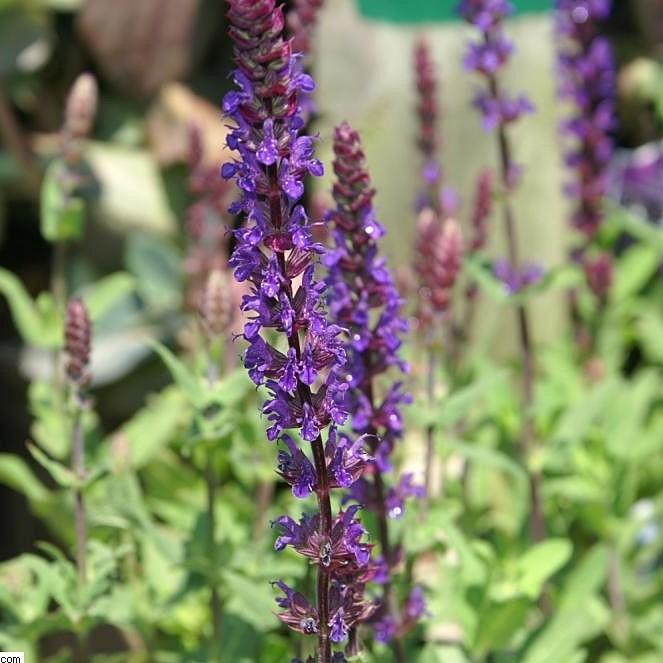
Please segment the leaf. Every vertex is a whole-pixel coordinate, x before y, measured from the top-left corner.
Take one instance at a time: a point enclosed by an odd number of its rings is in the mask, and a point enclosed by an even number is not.
[[[517,578],[515,582],[522,593],[532,599],[536,599],[540,594],[545,581],[567,563],[571,556],[573,548],[569,540],[565,539],[549,539],[530,548],[518,561],[516,567]]]
[[[449,645],[443,645],[432,643],[428,643],[424,647],[417,658],[417,663],[469,663],[469,659],[466,657],[461,648]]]
[[[113,435],[111,443],[106,446],[112,457],[111,466],[120,469],[127,467],[138,469],[143,467],[174,439],[176,432],[182,425],[189,408],[179,389],[175,387],[170,387],[149,399],[147,405],[141,409]]]
[[[84,230],[85,214],[85,208],[84,201],[79,197],[72,195],[63,183],[66,177],[64,161],[55,160],[47,168],[41,188],[41,231],[43,236],[47,241],[56,242],[78,239],[82,236]]]
[[[130,236],[127,247],[125,259],[128,268],[136,278],[139,293],[149,307],[156,311],[172,310],[179,307],[181,299],[181,257],[172,245],[163,239],[142,233]]]
[[[615,301],[627,300],[641,291],[659,268],[661,257],[661,252],[652,246],[644,245],[635,245],[629,249],[617,263],[614,288],[612,294]]]
[[[507,647],[514,636],[525,624],[527,616],[533,605],[525,598],[519,597],[503,602],[493,603],[485,610],[481,610],[475,638],[475,648],[482,656],[489,652]]]
[[[176,383],[183,391],[190,403],[197,408],[203,404],[206,394],[201,382],[192,370],[191,370],[165,346],[156,341],[150,340],[149,343],[161,358],[171,374]]]
[[[47,500],[49,496],[49,492],[35,475],[25,461],[18,456],[6,453],[0,453],[0,483],[24,495],[31,502],[39,502]]]
[[[276,624],[276,619],[273,614],[274,606],[274,600],[273,591],[268,583],[257,584],[230,570],[224,570],[223,575],[223,584],[229,595],[226,602],[227,611],[246,621],[259,631],[263,631],[273,628]]]
[[[119,272],[105,277],[99,280],[90,288],[86,288],[84,292],[84,296],[90,317],[93,322],[100,320],[118,300],[134,291],[136,287],[136,282],[133,276],[125,272]]]
[[[643,306],[643,310],[639,313],[636,324],[642,345],[650,361],[663,364],[663,317],[660,311],[651,309]]]
[[[59,460],[64,459],[69,454],[71,444],[70,433],[70,428],[62,406],[62,395],[58,393],[57,388],[52,382],[34,381],[30,385],[28,391],[29,408],[33,418],[33,423],[31,429],[32,436],[39,446],[51,456]]]
[[[469,409],[473,406],[492,389],[497,389],[506,378],[507,372],[503,370],[498,370],[445,397],[435,405],[432,412],[428,411],[426,415],[426,420],[420,424],[427,423],[442,427],[449,427],[467,415]]]
[[[469,443],[450,439],[438,440],[437,444],[439,452],[444,452],[450,450],[455,451],[469,460],[482,464],[507,473],[517,480],[521,482],[527,483],[528,479],[525,470],[508,456],[497,450],[474,443]]]
[[[58,319],[50,295],[44,292],[40,297],[39,306],[33,301],[18,278],[7,270],[0,268],[0,291],[7,299],[14,322],[20,335],[25,342],[34,346],[46,348],[56,348],[62,344],[62,323]]]
[[[50,458],[38,447],[34,444],[28,442],[27,447],[33,457],[49,474],[56,483],[61,487],[73,489],[79,487],[79,481],[71,470],[66,466],[61,463]]]

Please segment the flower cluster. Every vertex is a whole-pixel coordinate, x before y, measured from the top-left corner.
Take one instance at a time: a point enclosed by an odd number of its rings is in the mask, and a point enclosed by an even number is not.
[[[464,63],[466,69],[475,71],[485,77],[489,83],[487,89],[477,94],[474,103],[482,114],[484,129],[493,130],[518,120],[522,115],[533,111],[533,105],[525,95],[510,96],[500,91],[497,81],[497,74],[508,62],[514,51],[513,45],[503,32],[503,21],[513,10],[513,4],[505,0],[462,0],[457,7],[458,13],[481,32],[481,41],[470,42]]]
[[[287,21],[288,28],[292,37],[293,50],[298,53],[309,54],[311,50],[311,45],[312,33],[316,25],[319,13],[324,3],[324,0],[294,0],[292,9],[288,12]]]
[[[318,513],[297,524],[285,518],[277,522],[285,533],[276,541],[277,550],[289,544],[318,564],[317,607],[280,582],[285,598],[278,600],[283,621],[299,632],[318,635],[320,662],[331,661],[330,641],[341,641],[352,626],[375,608],[362,602],[363,584],[370,578],[369,546],[360,542],[364,532],[352,509],[333,519],[329,493],[334,485],[346,485],[362,473],[366,458],[358,447],[337,438],[333,427],[346,421],[345,397],[348,386],[344,372],[345,356],[340,327],[328,323],[323,305],[325,284],[316,280],[314,270],[317,257],[325,250],[313,240],[307,214],[299,202],[303,194],[305,175],[322,175],[322,164],[315,158],[312,138],[300,134],[303,126],[299,93],[313,91],[313,80],[302,72],[292,53],[291,43],[283,38],[284,16],[273,0],[230,0],[228,15],[236,65],[234,80],[238,89],[227,93],[222,104],[225,112],[235,122],[226,143],[238,156],[222,166],[222,176],[235,179],[242,195],[229,209],[244,216],[247,224],[235,232],[236,246],[230,260],[236,279],[250,286],[240,305],[248,318],[242,335],[249,344],[243,360],[254,383],[264,386],[269,394],[262,410],[269,422],[268,439],[283,441],[287,450],[279,454],[279,473],[292,485],[294,495],[302,498],[315,491],[318,499]],[[313,463],[291,437],[283,434],[286,429],[297,429],[312,451]],[[330,430],[326,448],[321,435],[328,426]],[[270,342],[262,337],[267,330]]]
[[[216,270],[228,270],[228,233],[231,223],[226,211],[231,201],[233,187],[218,176],[218,167],[207,163],[200,127],[192,124],[189,129],[188,163],[189,175],[188,187],[194,202],[186,210],[185,226],[188,246],[184,262],[184,269],[188,278],[186,297],[187,306],[194,310],[200,305],[201,295],[205,288],[209,275]]]
[[[391,455],[395,444],[402,434],[402,405],[410,400],[400,381],[390,382],[382,398],[378,398],[377,381],[392,368],[401,373],[408,368],[397,355],[407,326],[401,312],[402,302],[384,258],[380,256],[378,242],[385,232],[376,217],[372,202],[374,194],[359,135],[351,126],[343,122],[334,132],[334,169],[336,177],[333,190],[336,207],[332,213],[334,249],[324,259],[329,268],[330,310],[335,322],[346,330],[346,381],[349,386],[347,402],[354,431],[370,438],[374,459],[362,477],[352,485],[351,497],[375,512],[382,523],[381,545],[382,561],[380,582],[388,584],[395,560],[388,536],[387,519],[402,516],[408,496],[421,496],[421,488],[413,483],[411,474],[403,476],[395,486],[385,490],[382,475],[391,469]],[[392,632],[403,634],[406,629],[406,616],[389,615],[384,605],[376,621],[376,633],[385,631],[380,625],[386,619],[397,626]]]
[[[432,210],[423,210],[420,214],[417,226],[415,245],[416,256],[415,267],[419,280],[419,289],[420,309],[418,318],[423,330],[430,329],[435,320],[448,312],[451,302],[452,292],[460,270],[463,253],[463,237],[458,223],[451,218],[441,222]]]
[[[607,39],[599,34],[599,26],[610,14],[611,0],[556,0],[556,31],[560,42],[558,60],[561,96],[576,107],[573,116],[563,124],[563,130],[571,138],[572,147],[567,154],[566,161],[575,174],[567,188],[568,192],[578,203],[572,220],[574,225],[589,240],[595,235],[602,221],[602,200],[606,193],[608,176],[607,168],[613,152],[613,143],[610,135],[615,126],[615,65],[611,47]]]
[[[496,278],[503,284],[507,294],[513,295],[517,294],[526,288],[539,282],[544,277],[544,272],[541,266],[534,263],[525,263],[517,268],[510,264],[508,260],[504,259],[497,260],[493,267],[493,272]]]
[[[602,252],[592,258],[586,256],[583,261],[583,268],[587,282],[591,290],[598,300],[604,302],[612,286],[614,275],[614,262],[611,255]]]
[[[80,298],[74,298],[69,301],[66,311],[65,328],[65,350],[67,357],[65,368],[66,375],[72,385],[82,388],[90,379],[89,370],[91,346],[91,322],[85,305]]]

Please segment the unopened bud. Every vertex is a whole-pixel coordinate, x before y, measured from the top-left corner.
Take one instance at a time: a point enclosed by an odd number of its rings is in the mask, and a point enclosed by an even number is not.
[[[199,311],[204,330],[210,337],[221,335],[227,331],[232,321],[232,309],[233,295],[228,274],[219,269],[215,269],[209,275],[204,289],[201,296]]]
[[[90,73],[82,73],[75,81],[68,96],[65,109],[64,130],[67,137],[71,139],[83,139],[89,136],[92,130],[97,110],[98,96],[98,89],[96,79]]]
[[[80,387],[85,385],[90,379],[89,369],[91,346],[91,322],[86,308],[82,300],[78,298],[74,298],[69,301],[66,312],[65,333],[65,351],[67,355],[66,373],[71,383]]]
[[[613,261],[611,256],[606,253],[602,253],[592,259],[587,258],[584,262],[583,267],[588,285],[596,297],[600,299],[605,299],[612,286],[613,280]]]

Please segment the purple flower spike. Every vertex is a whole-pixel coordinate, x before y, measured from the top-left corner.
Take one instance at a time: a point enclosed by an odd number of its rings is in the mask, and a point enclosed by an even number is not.
[[[353,429],[365,438],[373,455],[369,463],[364,457],[362,476],[357,473],[348,496],[375,512],[380,523],[381,563],[374,566],[373,577],[383,586],[384,596],[389,595],[392,576],[397,563],[396,545],[389,540],[388,517],[397,510],[399,515],[403,513],[405,498],[422,495],[422,489],[413,485],[409,474],[389,490],[385,485],[391,466],[391,454],[402,433],[403,423],[401,409],[411,399],[398,380],[380,390],[385,394],[381,401],[375,396],[377,381],[384,379],[390,370],[401,373],[408,369],[397,354],[407,327],[401,313],[401,302],[391,274],[379,252],[378,240],[385,233],[376,218],[372,203],[374,194],[358,133],[344,122],[334,131],[334,171],[336,175],[333,192],[337,208],[332,212],[334,249],[328,257],[330,296],[330,309],[336,323],[346,330],[346,382],[349,387],[346,401]],[[395,609],[383,606],[381,620],[400,620]],[[384,629],[375,631],[379,639]]]
[[[484,130],[491,131],[516,121],[524,114],[533,112],[534,108],[531,102],[523,95],[512,97],[499,90],[497,74],[507,65],[514,50],[513,44],[503,32],[503,21],[513,10],[513,4],[504,0],[463,0],[457,7],[458,13],[469,23],[478,29],[481,34],[481,39],[470,43],[464,61],[465,68],[483,75],[488,80],[488,89],[478,94],[473,104],[482,113]]]
[[[322,663],[332,662],[331,641],[341,641],[356,623],[373,613],[375,605],[363,601],[363,585],[372,577],[371,546],[363,541],[364,531],[357,518],[357,505],[333,517],[329,490],[338,486],[349,486],[361,476],[369,459],[360,443],[336,435],[335,427],[346,420],[347,367],[341,326],[329,323],[324,305],[326,285],[315,278],[315,266],[325,249],[313,239],[308,214],[298,202],[304,193],[304,177],[322,175],[322,164],[314,157],[313,138],[300,134],[304,125],[301,96],[310,93],[315,86],[292,52],[291,42],[283,38],[284,16],[273,0],[229,0],[229,35],[234,44],[236,90],[227,93],[222,106],[233,123],[226,143],[235,155],[221,168],[222,177],[235,181],[241,195],[230,211],[243,217],[244,225],[235,232],[236,247],[229,261],[237,281],[246,282],[247,290],[240,306],[246,317],[243,336],[248,345],[243,360],[252,380],[267,393],[262,412],[268,424],[267,439],[283,442],[278,454],[278,473],[292,488],[293,495],[301,500],[316,493],[318,511],[303,517],[299,523],[285,516],[276,520],[281,532],[274,545],[278,551],[290,546],[318,566],[318,586],[315,607],[301,594],[281,583],[276,583],[286,596],[277,600],[282,621],[297,632],[318,637],[317,660]],[[378,233],[378,226],[366,217],[365,231]],[[304,444],[284,432],[295,428]]]
[[[562,130],[569,138],[570,146],[565,160],[573,174],[571,182],[567,186],[567,193],[577,202],[572,222],[588,241],[594,237],[603,219],[602,202],[608,183],[608,167],[613,151],[612,133],[616,124],[616,68],[610,42],[599,33],[600,23],[608,18],[611,6],[609,0],[556,0],[556,31],[559,42],[558,55],[558,66],[561,96],[572,103],[575,108],[573,115],[563,124]]]

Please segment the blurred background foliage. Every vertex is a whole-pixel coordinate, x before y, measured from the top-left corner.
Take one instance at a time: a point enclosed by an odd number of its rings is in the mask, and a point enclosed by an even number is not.
[[[307,579],[295,558],[273,554],[269,519],[297,506],[273,481],[273,449],[264,443],[255,394],[242,372],[231,369],[215,387],[204,386],[204,358],[187,307],[187,211],[192,205],[190,124],[199,126],[202,143],[199,165],[215,173],[222,159],[225,128],[219,109],[231,63],[222,2],[211,0],[0,0],[0,389],[3,396],[0,462],[0,649],[24,649],[36,659],[70,660],[71,633],[92,633],[100,660],[212,661],[207,591],[217,585],[225,608],[219,636],[227,661],[284,661],[295,647],[273,619],[270,581],[277,577]],[[545,444],[535,462],[544,469],[546,510],[552,537],[529,550],[522,534],[528,481],[512,446],[523,413],[497,362],[511,356],[513,334],[504,299],[487,288],[476,325],[475,352],[464,375],[446,381],[454,396],[442,390],[435,412],[413,406],[404,464],[420,471],[421,430],[428,423],[438,428],[445,488],[423,524],[414,512],[399,524],[419,560],[412,570],[429,590],[431,620],[412,644],[411,659],[422,663],[475,661],[655,663],[663,659],[663,530],[663,422],[660,399],[663,364],[663,286],[660,282],[662,194],[663,38],[660,3],[653,0],[619,0],[608,28],[619,58],[620,127],[605,242],[620,254],[615,290],[599,338],[600,364],[579,365],[565,335],[563,282],[532,297],[542,379],[534,414]],[[475,85],[459,66],[468,31],[450,19],[452,2],[332,0],[322,13],[315,44],[320,157],[330,164],[332,126],[346,118],[361,130],[377,191],[377,209],[389,232],[385,245],[393,266],[409,264],[419,175],[411,52],[415,37],[425,30],[440,69],[445,172],[466,202],[478,171],[497,156],[468,107]],[[91,582],[84,596],[77,593],[68,551],[72,542],[68,431],[52,384],[53,350],[61,341],[61,321],[48,291],[54,250],[39,231],[49,208],[48,166],[59,157],[64,97],[81,71],[93,71],[101,87],[95,132],[82,148],[86,172],[84,237],[68,246],[66,276],[70,291],[84,295],[94,320],[94,412],[86,412],[85,425],[93,472],[88,489],[94,544],[90,551]],[[552,269],[564,261],[568,240],[558,122],[565,112],[555,97],[553,25],[545,2],[516,2],[522,13],[508,25],[519,50],[505,83],[528,91],[538,109],[513,132],[519,161],[526,169],[516,202],[524,254]],[[205,470],[209,452],[219,482],[217,547],[210,553]],[[644,184],[628,179],[633,164],[651,175]],[[493,233],[491,254],[502,253],[498,232]],[[371,660],[390,660],[380,649]]]

